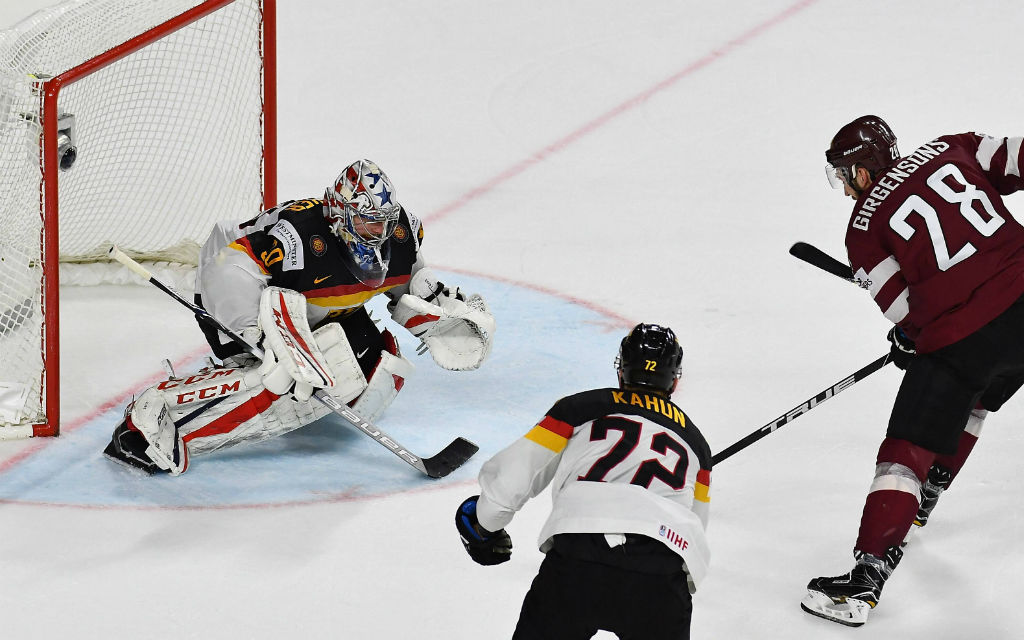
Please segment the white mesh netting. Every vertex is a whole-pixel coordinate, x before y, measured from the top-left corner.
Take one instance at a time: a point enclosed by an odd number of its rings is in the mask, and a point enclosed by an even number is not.
[[[72,165],[58,173],[59,245],[61,263],[85,263],[104,259],[111,243],[140,260],[195,264],[200,245],[216,220],[252,216],[262,208],[263,113],[262,3],[258,0],[238,0],[62,88],[58,96],[59,126],[77,151]],[[45,79],[65,72],[203,3],[195,0],[73,0],[36,13],[0,35],[0,241],[0,424],[44,422],[41,384],[45,370],[42,338],[46,307],[41,297],[43,278],[41,193],[44,185],[40,159],[40,92]],[[94,282],[103,269],[90,267],[83,279],[63,268],[60,282]],[[116,281],[124,272],[112,266],[106,270]]]

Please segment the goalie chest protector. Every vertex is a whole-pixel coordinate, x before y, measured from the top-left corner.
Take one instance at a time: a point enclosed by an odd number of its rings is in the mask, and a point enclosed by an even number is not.
[[[330,318],[342,316],[358,308],[376,295],[407,283],[417,256],[423,233],[419,220],[402,209],[395,232],[387,241],[390,252],[390,259],[385,280],[376,287],[365,284],[354,276],[346,264],[347,246],[332,233],[323,212],[324,204],[319,198],[287,202],[243,224],[242,229],[247,233],[236,242],[270,279],[268,285],[295,290],[303,294],[312,308],[311,324]]]

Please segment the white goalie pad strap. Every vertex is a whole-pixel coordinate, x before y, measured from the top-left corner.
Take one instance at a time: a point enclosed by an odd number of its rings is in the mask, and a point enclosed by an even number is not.
[[[472,370],[478,368],[490,353],[496,321],[481,296],[474,294],[462,301],[457,295],[450,295],[442,284],[433,279],[429,269],[420,269],[410,281],[410,293],[400,297],[392,308],[392,318],[422,340],[438,365],[450,370]]]
[[[376,421],[384,411],[394,400],[404,384],[405,379],[415,370],[413,364],[401,355],[394,355],[386,351],[381,351],[381,358],[372,374],[367,386],[352,408],[359,416],[372,423]]]
[[[367,382],[345,333],[341,326],[336,323],[329,323],[313,332],[314,339],[318,347],[323,354],[325,364],[334,378],[334,386],[328,389],[328,393],[341,403],[346,403],[359,395],[367,386]]]
[[[329,388],[334,386],[335,380],[310,330],[306,317],[306,301],[304,296],[296,291],[275,287],[267,287],[261,297],[259,315],[260,327],[264,333],[264,362],[260,369],[266,389],[281,396],[290,391],[300,400],[308,400],[314,388]]]
[[[188,469],[188,451],[174,422],[168,405],[162,393],[155,387],[151,387],[142,393],[133,404],[130,415],[130,424],[140,432],[149,444],[145,454],[160,468],[168,471],[173,475],[179,475]]]

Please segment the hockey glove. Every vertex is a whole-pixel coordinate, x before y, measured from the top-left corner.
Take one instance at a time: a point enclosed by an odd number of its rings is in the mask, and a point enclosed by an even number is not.
[[[480,565],[494,565],[509,561],[512,547],[510,535],[503,529],[496,532],[490,532],[480,526],[477,517],[476,508],[479,495],[466,499],[459,507],[454,520],[464,547],[472,559]]]
[[[905,370],[911,361],[916,355],[916,346],[913,340],[908,337],[900,327],[895,326],[887,333],[887,339],[891,342],[890,355],[890,359],[900,370]]]

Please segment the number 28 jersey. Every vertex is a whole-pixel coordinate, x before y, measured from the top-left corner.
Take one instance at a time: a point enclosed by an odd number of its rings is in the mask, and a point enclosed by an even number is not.
[[[1001,197],[1024,188],[1021,176],[1021,138],[1003,138],[967,133],[939,137],[914,151],[876,179],[855,205],[846,236],[847,251],[856,281],[869,291],[887,318],[902,327],[915,342],[920,353],[931,352],[966,337],[999,315],[1024,293],[1024,228],[1012,217]]]
[[[551,485],[553,509],[538,539],[541,550],[548,551],[553,535],[565,533],[637,533],[660,541],[683,558],[693,590],[705,574],[711,557],[704,534],[708,519],[711,454],[706,440],[685,414],[666,397],[646,392],[607,388],[582,392],[559,400],[532,430],[484,464],[479,478],[482,493],[477,507],[480,524],[489,531],[504,528],[525,502]]]

